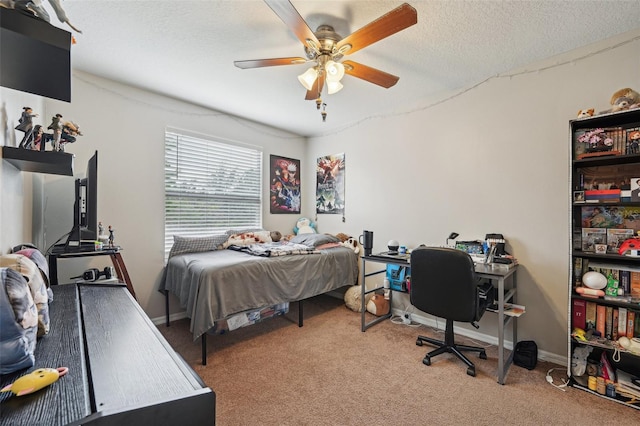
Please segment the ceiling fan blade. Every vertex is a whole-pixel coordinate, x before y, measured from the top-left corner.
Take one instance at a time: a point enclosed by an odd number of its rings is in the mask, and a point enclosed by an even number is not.
[[[316,36],[302,17],[289,0],[264,0],[267,4],[274,12],[293,32],[300,41],[307,47],[313,51],[317,52],[320,44]]]
[[[304,58],[300,57],[287,57],[283,58],[276,58],[266,59],[248,60],[234,61],[234,65],[239,68],[245,69],[254,68],[273,66],[286,65],[293,65],[302,64],[308,61]]]
[[[305,100],[315,100],[321,97],[321,93],[324,86],[325,81],[325,77],[323,73],[316,79],[311,90],[308,90],[305,97]]]
[[[345,51],[344,54],[351,54],[359,50],[411,26],[417,23],[417,10],[410,5],[405,3],[366,25],[338,42],[336,46],[338,51],[344,46],[351,45],[351,48]]]
[[[342,62],[345,67],[345,73],[380,86],[385,88],[389,88],[395,85],[398,81],[399,77],[352,61],[346,61]]]

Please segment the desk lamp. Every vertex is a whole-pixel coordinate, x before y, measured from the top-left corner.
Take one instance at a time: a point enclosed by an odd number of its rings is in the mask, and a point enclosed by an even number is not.
[[[449,236],[447,237],[446,242],[446,246],[449,246],[449,241],[451,240],[455,240],[459,235],[459,234],[455,232],[451,232]]]

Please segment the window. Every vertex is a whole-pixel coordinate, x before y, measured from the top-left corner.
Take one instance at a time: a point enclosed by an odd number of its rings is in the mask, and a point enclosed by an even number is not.
[[[219,234],[229,229],[262,227],[261,181],[262,173],[262,152],[258,149],[231,143],[218,141],[201,136],[187,135],[181,132],[166,129],[165,136],[165,258],[167,257],[173,243],[173,235],[190,236],[201,236]]]

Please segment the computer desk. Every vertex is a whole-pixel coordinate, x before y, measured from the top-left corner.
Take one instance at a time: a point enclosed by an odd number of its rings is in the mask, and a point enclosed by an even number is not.
[[[517,317],[505,315],[505,302],[516,303],[517,281],[517,273],[518,265],[492,264],[475,263],[475,272],[478,277],[490,280],[497,289],[498,297],[497,303],[498,309],[496,313],[498,317],[498,366],[497,373],[498,383],[503,385],[509,369],[513,361],[514,349],[505,360],[505,328],[512,322],[512,345],[517,344]],[[410,267],[409,255],[391,256],[374,254],[362,257],[362,265],[361,318],[361,331],[365,332],[368,328],[392,316],[391,311],[386,315],[378,317],[369,322],[366,321],[366,310],[365,295],[384,289],[382,287],[378,287],[367,290],[365,284],[366,277],[386,272],[386,268],[367,273],[366,266],[368,262],[400,265]],[[394,291],[392,288],[388,299],[391,306]],[[507,289],[507,281],[511,282]]]

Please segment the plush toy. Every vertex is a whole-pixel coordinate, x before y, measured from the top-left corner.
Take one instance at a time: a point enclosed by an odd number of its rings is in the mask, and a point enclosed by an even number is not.
[[[583,109],[578,111],[577,118],[582,118],[589,117],[593,116],[595,111],[594,108],[589,108],[591,109]]]
[[[306,218],[299,218],[293,230],[296,235],[303,234],[311,234],[316,233],[316,228],[315,230],[316,225],[310,219]]]
[[[612,105],[611,112],[614,112],[623,110],[632,109],[640,107],[640,94],[630,88],[625,88],[615,92],[611,97],[610,104]]]
[[[360,252],[360,247],[358,241],[354,238],[351,237],[347,239],[348,240],[342,242],[341,245],[350,249],[354,250],[355,254],[359,254]]]
[[[353,285],[345,292],[344,297],[345,305],[350,309],[355,312],[362,312],[361,296],[362,290],[362,285]],[[371,299],[372,295],[370,294],[365,297],[365,299],[367,302]]]
[[[368,302],[366,306],[367,311],[372,314],[377,316],[381,316],[385,315],[389,313],[390,307],[389,300],[385,299],[383,295],[379,294],[374,294]]]
[[[352,238],[348,235],[343,233],[338,233],[337,235],[336,233],[336,238],[338,238],[339,239],[341,243],[343,243],[349,239],[350,238]]]
[[[572,376],[581,376],[585,373],[587,364],[587,358],[589,354],[593,348],[590,346],[577,346],[573,351],[571,363],[571,370]]]
[[[271,240],[274,242],[278,242],[282,239],[282,235],[280,231],[271,231],[270,234]]]

